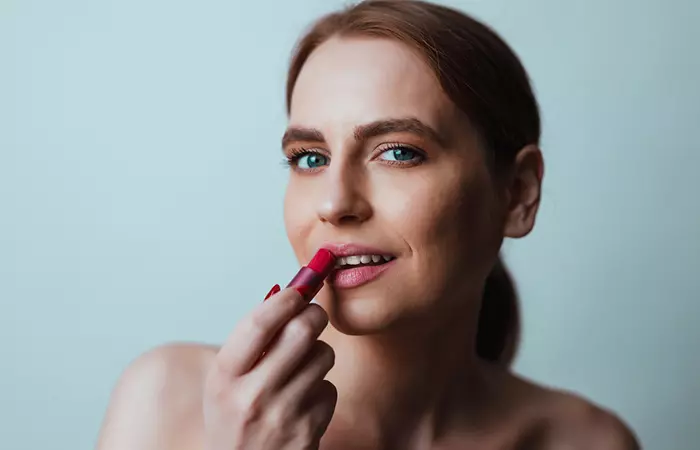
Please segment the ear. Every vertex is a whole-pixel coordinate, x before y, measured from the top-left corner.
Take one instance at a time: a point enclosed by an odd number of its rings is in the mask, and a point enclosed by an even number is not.
[[[534,227],[535,221],[541,198],[541,189],[544,172],[544,163],[542,153],[537,145],[528,145],[519,151],[509,177],[506,195],[506,207],[504,235],[511,238],[520,238],[529,234]]]

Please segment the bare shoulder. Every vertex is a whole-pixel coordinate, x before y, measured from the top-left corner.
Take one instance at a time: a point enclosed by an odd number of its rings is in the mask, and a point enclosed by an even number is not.
[[[554,396],[552,408],[553,420],[552,441],[559,443],[568,443],[572,449],[627,450],[639,450],[640,446],[634,434],[627,424],[615,413],[574,394],[560,391],[553,391],[550,395]]]
[[[617,414],[574,393],[544,387],[518,377],[516,377],[523,390],[527,391],[527,395],[537,407],[529,422],[525,440],[528,444],[517,447],[524,450],[529,448],[548,449],[595,450],[639,450],[641,447],[633,431]]]
[[[134,450],[167,448],[171,449],[186,448],[192,442],[197,442],[202,426],[202,392],[208,368],[214,359],[218,348],[208,345],[176,343],[153,348],[136,358],[125,370],[114,388],[100,434],[97,449],[102,450],[129,448]]]

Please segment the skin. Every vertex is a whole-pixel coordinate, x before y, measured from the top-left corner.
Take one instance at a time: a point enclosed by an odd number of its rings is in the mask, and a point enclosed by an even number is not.
[[[327,285],[317,297],[318,305],[306,305],[292,289],[273,295],[238,323],[223,347],[177,344],[156,348],[137,359],[122,376],[114,392],[99,439],[98,449],[308,449],[575,449],[624,450],[640,448],[628,428],[612,414],[574,395],[543,388],[480,360],[473,352],[481,289],[504,237],[521,238],[533,229],[539,204],[543,169],[542,154],[535,144],[522,149],[507,176],[496,179],[487,167],[484,150],[466,118],[442,92],[433,74],[417,54],[397,42],[370,38],[342,38],[323,43],[308,59],[295,86],[284,150],[292,164],[285,202],[285,223],[291,244],[301,264],[307,262],[323,244],[351,242],[375,247],[397,258],[392,267],[376,280],[351,290]]]

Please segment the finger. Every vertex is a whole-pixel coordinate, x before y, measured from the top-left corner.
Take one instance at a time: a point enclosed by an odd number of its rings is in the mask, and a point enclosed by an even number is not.
[[[295,289],[290,288],[273,295],[266,301],[257,306],[254,310],[240,321],[217,354],[217,361],[219,368],[232,376],[239,376],[249,371],[255,364],[264,350],[285,325],[301,310],[306,303],[301,295]]]
[[[325,433],[332,419],[336,405],[337,405],[338,395],[336,387],[329,380],[322,380],[314,390],[312,395],[309,399],[307,414],[313,428],[315,430],[314,441],[320,440]]]
[[[312,304],[305,306],[304,310],[286,324],[272,346],[269,347],[265,356],[251,372],[259,380],[270,388],[277,389],[287,381],[308,355],[315,344],[319,336],[328,323],[328,317],[324,310],[317,304]]]
[[[281,389],[280,396],[286,403],[291,404],[298,405],[299,408],[303,408],[303,403],[309,396],[309,392],[313,390],[332,368],[335,362],[335,354],[331,346],[322,341],[316,341],[306,360],[298,368],[289,380]]]

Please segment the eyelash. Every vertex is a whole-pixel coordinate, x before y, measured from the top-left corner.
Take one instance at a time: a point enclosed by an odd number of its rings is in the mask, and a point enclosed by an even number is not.
[[[325,156],[320,152],[301,147],[297,148],[290,149],[288,154],[283,161],[284,165],[291,168],[295,168],[299,159],[303,156],[311,154],[322,154],[320,155]]]
[[[383,163],[394,166],[412,167],[421,164],[426,158],[425,153],[422,151],[412,146],[400,143],[389,143],[382,146],[376,153],[379,155],[391,150],[402,149],[407,149],[417,154],[417,162],[389,161],[383,161]],[[327,155],[321,152],[311,149],[301,147],[290,149],[283,162],[286,167],[299,170],[297,165],[300,158],[307,155],[316,154],[329,158]],[[315,169],[299,169],[306,173],[315,171]]]

